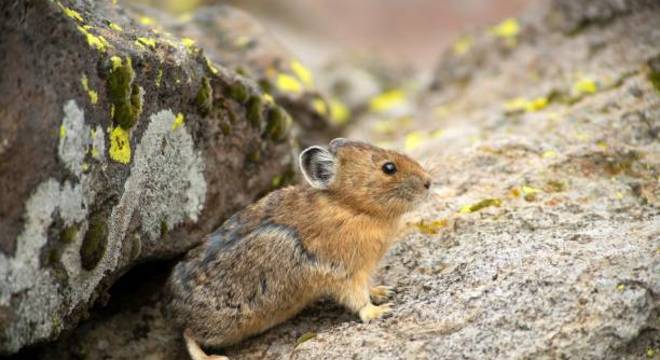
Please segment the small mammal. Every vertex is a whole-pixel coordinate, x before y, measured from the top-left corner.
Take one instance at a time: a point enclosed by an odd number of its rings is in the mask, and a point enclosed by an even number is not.
[[[340,139],[331,140],[328,149],[317,146],[309,147],[300,154],[300,167],[307,184],[284,188],[273,192],[233,216],[175,266],[167,284],[169,298],[165,309],[175,325],[182,330],[188,351],[193,360],[227,358],[223,356],[206,354],[201,347],[221,348],[264,331],[292,317],[313,301],[327,295],[345,306],[366,322],[383,317],[391,312],[391,304],[373,305],[372,300],[382,304],[392,293],[392,289],[384,286],[370,287],[370,278],[379,261],[393,242],[400,227],[401,216],[412,209],[427,196],[431,183],[430,175],[416,162],[407,156],[365,143]]]

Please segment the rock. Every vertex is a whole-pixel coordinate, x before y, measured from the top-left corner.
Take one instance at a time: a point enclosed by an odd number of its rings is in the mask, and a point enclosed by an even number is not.
[[[151,18],[129,18],[121,8],[109,1],[28,1],[4,1],[0,7],[0,93],[5,94],[0,100],[0,232],[0,353],[14,353],[24,346],[53,339],[63,331],[74,328],[94,303],[106,301],[106,292],[115,280],[133,266],[147,260],[172,258],[190,248],[232,213],[289,176],[293,162],[288,121],[276,101],[264,102],[257,108],[249,108],[249,99],[262,99],[265,95],[255,82],[209,60],[195,44],[157,30]],[[265,131],[276,127],[275,135]]]
[[[317,89],[315,77],[312,71],[293,55],[258,22],[250,15],[233,7],[220,5],[197,8],[193,13],[176,18],[152,8],[135,7],[133,12],[154,18],[167,30],[172,32],[183,38],[194,40],[196,45],[200,46],[212,61],[255,81],[263,92],[271,96],[266,99],[275,99],[292,117],[298,132],[302,135],[298,137],[301,147],[326,142],[339,135],[342,125],[332,121],[331,104]]]
[[[658,181],[660,174],[660,143],[658,139],[660,97],[657,86],[657,60],[660,55],[660,10],[655,3],[640,1],[567,2],[557,0],[514,19],[509,19],[483,33],[464,36],[442,56],[434,88],[413,104],[413,115],[405,121],[395,118],[385,125],[394,131],[382,134],[383,120],[366,113],[347,131],[347,135],[407,150],[433,170],[436,190],[432,199],[408,218],[412,233],[395,246],[385,260],[375,282],[396,287],[393,317],[366,324],[327,300],[314,305],[295,318],[259,336],[223,351],[230,357],[245,359],[307,358],[404,359],[506,359],[515,358],[641,359],[660,353],[660,217]],[[142,286],[143,272],[128,275],[127,284],[113,289],[115,311],[100,313],[70,335],[38,351],[39,356],[54,359],[92,357],[115,359],[151,356],[168,360],[186,356],[179,334],[173,333],[160,315],[160,286],[169,267],[147,278],[152,288]],[[602,18],[593,7],[609,8],[623,6],[601,21],[583,26],[577,32],[557,26],[556,19]],[[297,339],[310,332],[317,336],[299,344]],[[453,77],[453,70],[469,76]],[[480,62],[470,57],[484,55]]]

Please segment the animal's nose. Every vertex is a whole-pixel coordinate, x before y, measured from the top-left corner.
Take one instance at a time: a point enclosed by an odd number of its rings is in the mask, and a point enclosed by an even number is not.
[[[430,189],[431,185],[431,181],[430,180],[426,180],[424,183],[424,187],[427,189]]]

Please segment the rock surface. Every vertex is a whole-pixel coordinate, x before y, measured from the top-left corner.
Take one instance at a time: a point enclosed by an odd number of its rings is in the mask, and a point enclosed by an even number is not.
[[[290,176],[292,163],[288,114],[274,101],[267,102],[256,83],[206,58],[193,42],[156,30],[152,19],[127,17],[124,10],[109,1],[33,1],[4,1],[0,7],[0,170],[0,354],[12,353],[25,346],[54,338],[64,330],[73,328],[95,302],[108,300],[105,292],[118,277],[134,265],[149,259],[170,258],[190,248],[226,217]]]
[[[255,81],[263,92],[269,95],[285,108],[295,121],[296,131],[305,134],[297,139],[302,147],[327,142],[339,134],[341,127],[333,118],[331,104],[318,92],[315,75],[311,70],[289,52],[278,40],[250,15],[233,7],[220,5],[202,7],[187,15],[175,17],[151,8],[139,7],[132,8],[136,15],[152,17],[164,28],[183,38],[194,39],[212,61]]]
[[[381,106],[357,120],[347,135],[407,150],[434,170],[437,190],[432,200],[409,217],[412,233],[395,246],[384,261],[377,282],[397,287],[393,317],[365,325],[333,303],[320,302],[289,322],[223,352],[233,358],[354,359],[509,359],[544,358],[627,359],[656,358],[660,352],[660,64],[660,8],[652,1],[583,1],[557,0],[485,31],[461,37],[442,57],[430,91],[401,105],[402,93],[379,98]],[[163,264],[161,269],[145,266],[131,273],[113,289],[111,304],[64,338],[30,354],[41,358],[172,359],[186,358],[182,342],[159,315],[160,286],[171,264]]]

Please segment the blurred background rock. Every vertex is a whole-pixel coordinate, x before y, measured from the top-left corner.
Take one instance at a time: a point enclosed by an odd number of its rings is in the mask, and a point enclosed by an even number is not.
[[[526,6],[544,2],[543,0],[411,0],[407,1],[387,0],[323,0],[319,1],[289,0],[262,1],[256,0],[163,0],[120,0],[125,4],[142,4],[163,9],[177,15],[185,15],[202,6],[228,4],[251,13],[291,50],[310,66],[317,67],[340,52],[348,51],[357,54],[369,54],[391,65],[413,66],[419,69],[428,69],[434,66],[438,55],[460,31],[495,23],[504,18],[518,14]]]

